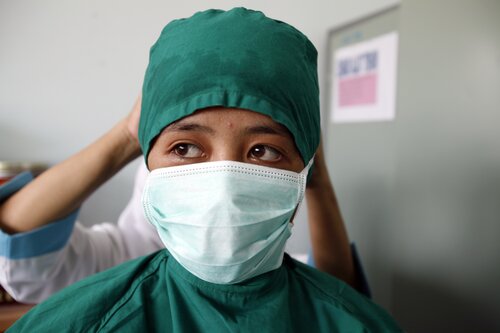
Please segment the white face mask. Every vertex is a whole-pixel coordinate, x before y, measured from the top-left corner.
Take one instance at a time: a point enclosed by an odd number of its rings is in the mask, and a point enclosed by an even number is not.
[[[191,273],[203,280],[214,283],[225,284],[237,283],[277,268],[281,265],[286,241],[292,233],[290,220],[304,195],[307,176],[312,160],[301,173],[233,161],[224,161],[201,163],[157,169],[152,171],[147,179],[143,196],[143,204],[147,218],[156,228],[164,244],[174,258]]]

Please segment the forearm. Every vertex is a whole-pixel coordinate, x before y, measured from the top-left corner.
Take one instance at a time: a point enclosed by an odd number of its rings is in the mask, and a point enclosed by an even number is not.
[[[316,267],[321,270],[337,277],[355,287],[357,286],[356,275],[349,240],[333,186],[330,179],[323,152],[322,145],[320,145],[315,156],[315,161],[312,176],[306,189],[306,197],[308,209],[308,216],[313,257]]]
[[[0,206],[0,226],[5,232],[14,233],[29,231],[65,216],[81,205],[84,200],[96,189],[129,162],[140,154],[139,144],[127,133],[127,121],[123,120],[102,137],[92,144],[67,160],[49,169],[11,197]]]
[[[323,271],[336,276],[341,279],[354,286],[356,285],[354,268],[349,240],[347,234],[333,188],[329,183],[320,188],[308,188],[306,192],[306,196],[308,208],[308,216],[313,256],[316,267]]]

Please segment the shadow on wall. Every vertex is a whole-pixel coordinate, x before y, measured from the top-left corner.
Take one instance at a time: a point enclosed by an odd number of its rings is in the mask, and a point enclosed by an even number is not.
[[[500,320],[497,309],[477,301],[468,299],[452,291],[445,285],[400,273],[395,274],[393,278],[392,303],[393,313],[402,327],[409,332],[416,333],[452,332],[457,333],[464,332],[500,332]]]

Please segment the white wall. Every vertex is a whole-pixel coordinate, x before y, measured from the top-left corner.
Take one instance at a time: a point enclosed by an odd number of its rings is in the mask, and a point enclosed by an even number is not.
[[[52,164],[59,162],[90,143],[128,113],[140,89],[148,58],[149,47],[154,43],[164,25],[173,19],[189,16],[197,11],[209,8],[228,9],[236,5],[261,10],[269,16],[288,22],[306,34],[318,48],[320,79],[322,83],[327,30],[333,26],[386,6],[395,1],[381,0],[331,1],[226,1],[155,1],[66,1],[48,0],[44,1],[26,0],[14,1],[0,0],[0,161],[40,161]],[[128,199],[137,162],[125,169],[93,195],[81,210],[80,219],[87,224],[103,221],[115,221]],[[295,229],[295,234],[290,243],[290,251],[307,252],[309,241],[303,216]]]
[[[495,0],[441,1],[404,0],[398,14],[399,52],[396,120],[392,122],[370,122],[345,124],[329,124],[327,132],[328,151],[336,188],[349,229],[361,252],[377,302],[391,309],[402,326],[410,332],[500,332],[498,310],[500,306],[500,222],[500,10],[500,2]],[[373,31],[361,28],[360,32]]]

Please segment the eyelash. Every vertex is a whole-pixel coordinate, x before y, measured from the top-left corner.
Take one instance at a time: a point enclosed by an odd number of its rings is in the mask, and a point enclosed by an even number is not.
[[[202,157],[203,153],[202,149],[197,145],[196,144],[188,143],[177,143],[171,150],[171,152],[178,156],[178,157],[187,159],[192,158],[197,158]],[[184,156],[183,154],[179,153],[179,149],[183,149],[183,146],[187,147],[186,150],[186,154],[189,153],[189,149],[190,147],[194,147],[200,151],[201,152],[201,156],[189,157]]]
[[[262,144],[256,144],[251,147],[247,155],[249,158],[269,163],[279,161],[283,158],[284,154],[278,149],[268,145]],[[190,143],[178,143],[169,151],[174,154],[178,157],[182,159],[192,159],[199,158],[203,157],[203,151],[198,145]],[[189,154],[189,149],[193,147],[200,151],[200,155],[198,156],[187,157],[184,155]],[[269,153],[277,156],[267,160],[262,158],[262,157]],[[258,153],[258,150],[263,148],[263,156],[256,156],[256,149]],[[186,152],[183,154],[178,151],[183,148]]]
[[[255,149],[262,147],[266,149],[264,152],[265,155],[268,151],[269,153],[277,155],[277,157],[270,160],[266,160],[261,158],[262,157],[254,157],[260,160],[262,160],[266,162],[273,162],[278,161],[282,158],[283,154],[277,149],[268,145],[264,145],[260,144],[260,145],[253,145],[249,152],[249,155],[253,155],[255,151]]]

